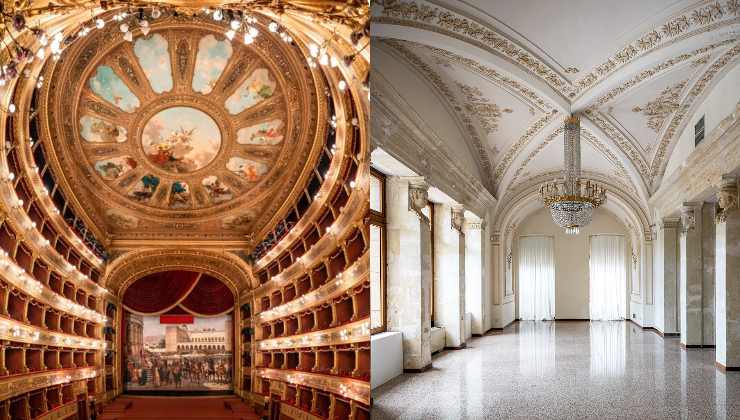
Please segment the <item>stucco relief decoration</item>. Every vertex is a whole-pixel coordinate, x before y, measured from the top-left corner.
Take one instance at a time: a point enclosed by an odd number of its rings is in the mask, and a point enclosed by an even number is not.
[[[416,181],[418,182],[409,183],[408,192],[408,210],[415,212],[420,219],[429,223],[427,216],[423,214],[423,209],[427,206],[428,200],[428,185],[422,181]]]
[[[486,134],[490,134],[498,130],[501,117],[505,114],[509,114],[514,111],[509,108],[501,108],[496,103],[492,102],[486,97],[480,89],[476,87],[458,83],[458,86],[462,92],[465,100],[464,105],[469,114],[477,118]]]
[[[134,32],[129,41],[123,39],[116,24],[94,31],[44,76],[40,114],[46,115],[40,140],[56,144],[49,149],[59,155],[48,157],[55,172],[67,176],[68,195],[74,195],[91,222],[122,239],[145,239],[169,235],[193,237],[205,234],[217,239],[236,240],[263,228],[281,204],[297,193],[289,186],[304,183],[308,175],[304,168],[314,166],[312,151],[321,146],[326,128],[326,97],[316,94],[325,82],[304,65],[306,58],[267,29],[268,19],[258,18],[254,24],[263,28],[259,41],[248,44],[229,40],[224,34],[227,23],[197,16],[185,20],[166,15],[149,25],[147,33]],[[105,212],[114,204],[116,212]],[[240,223],[223,223],[238,218]],[[180,226],[174,232],[167,226]],[[257,216],[240,218],[244,213]]]
[[[688,81],[684,80],[674,85],[665,87],[658,97],[642,106],[636,106],[631,110],[637,113],[641,113],[648,118],[647,126],[656,132],[659,132],[665,120],[674,112],[679,108],[680,102],[680,95]]]
[[[460,234],[464,234],[464,229],[463,229],[465,221],[464,216],[464,208],[460,206],[452,206],[451,209],[451,225],[452,229],[457,230]]]
[[[724,178],[717,195],[717,204],[715,216],[715,223],[726,223],[728,213],[738,209],[738,193],[737,182],[735,178]]]
[[[695,228],[696,220],[695,211],[693,207],[681,207],[681,232],[685,233]]]

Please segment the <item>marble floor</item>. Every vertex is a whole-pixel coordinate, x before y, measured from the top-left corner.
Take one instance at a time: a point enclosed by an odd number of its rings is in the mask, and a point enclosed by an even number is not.
[[[522,419],[740,419],[740,372],[721,373],[714,366],[714,349],[681,350],[678,337],[665,338],[628,322],[527,322],[516,323],[499,334],[473,338],[464,350],[444,351],[433,357],[433,369],[420,374],[404,374],[373,390],[372,419],[379,419]]]

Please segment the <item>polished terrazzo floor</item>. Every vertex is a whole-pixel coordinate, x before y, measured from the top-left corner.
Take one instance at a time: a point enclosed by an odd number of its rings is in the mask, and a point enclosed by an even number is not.
[[[420,374],[404,374],[373,390],[372,419],[379,419],[519,419],[740,419],[740,372],[721,373],[714,366],[714,349],[681,350],[678,338],[662,338],[650,330],[645,331],[630,322],[528,322],[517,322],[499,334],[470,339],[467,349],[443,352],[433,357],[433,369]]]

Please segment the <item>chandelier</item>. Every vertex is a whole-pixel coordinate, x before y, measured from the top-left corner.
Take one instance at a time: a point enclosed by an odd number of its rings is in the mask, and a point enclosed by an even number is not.
[[[577,235],[580,228],[589,224],[592,218],[593,210],[603,204],[606,200],[606,189],[594,182],[581,179],[580,142],[580,122],[577,115],[572,115],[565,120],[564,137],[564,165],[563,178],[547,182],[541,185],[539,192],[543,204],[549,208],[554,222],[559,226],[565,229],[566,234]]]

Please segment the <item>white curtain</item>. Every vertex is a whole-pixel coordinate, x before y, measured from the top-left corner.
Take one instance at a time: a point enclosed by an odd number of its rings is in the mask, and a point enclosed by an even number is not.
[[[523,320],[554,320],[555,300],[555,283],[553,238],[544,236],[528,236],[520,238],[519,255],[519,318]]]
[[[625,240],[623,236],[615,235],[596,235],[590,237],[590,248],[589,269],[590,277],[589,299],[590,320],[617,320],[626,318],[626,273]]]

